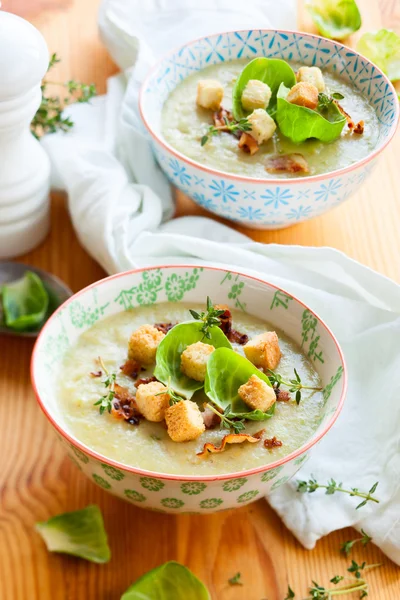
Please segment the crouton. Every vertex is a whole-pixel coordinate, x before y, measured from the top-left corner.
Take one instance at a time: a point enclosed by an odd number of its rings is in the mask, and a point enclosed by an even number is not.
[[[201,342],[197,342],[186,347],[181,356],[181,370],[186,376],[198,381],[204,381],[206,374],[206,366],[209,357],[214,350],[214,346]]]
[[[272,370],[276,369],[279,363],[281,356],[278,337],[275,332],[266,332],[251,339],[244,347],[244,352],[247,358],[258,368],[263,368],[266,372],[268,369]]]
[[[269,86],[265,83],[259,80],[249,80],[242,94],[241,99],[241,103],[244,109],[251,111],[255,109],[266,109],[269,103],[271,96],[271,90]]]
[[[141,326],[134,332],[133,332],[129,341],[128,356],[129,359],[133,359],[144,365],[150,365],[155,362],[157,348],[159,344],[166,335],[151,325],[146,324]]]
[[[301,82],[293,86],[287,95],[286,100],[291,103],[311,109],[315,109],[318,104],[318,89],[313,85],[309,83]]]
[[[185,400],[176,403],[169,407],[165,413],[165,417],[168,433],[172,440],[176,442],[184,442],[196,439],[198,437],[205,431],[205,427],[201,411],[199,409],[196,403],[189,400]]]
[[[256,109],[248,118],[249,123],[250,121],[251,127],[250,134],[257,142],[260,145],[272,137],[276,129],[276,123],[264,109]]]
[[[309,67],[305,66],[300,68],[296,74],[297,82],[303,82],[311,84],[317,88],[318,92],[324,92],[326,87],[322,72],[318,67]]]
[[[221,104],[224,94],[224,90],[222,84],[218,80],[210,79],[207,79],[198,81],[197,92],[197,97],[196,101],[199,106],[208,109],[216,111],[220,108]]]
[[[256,375],[253,374],[246,383],[240,386],[238,392],[239,396],[248,406],[254,410],[258,409],[264,412],[270,409],[276,400],[274,389]]]
[[[157,381],[139,385],[135,398],[137,407],[142,415],[149,421],[156,422],[160,422],[164,420],[166,411],[169,407],[170,397],[168,393],[164,393],[167,389],[165,385],[160,382]]]

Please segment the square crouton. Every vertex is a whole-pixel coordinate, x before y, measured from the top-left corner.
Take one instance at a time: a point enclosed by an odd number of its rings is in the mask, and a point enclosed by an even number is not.
[[[258,368],[263,368],[266,372],[268,369],[275,370],[280,362],[281,354],[278,337],[276,332],[266,332],[251,339],[244,347],[244,352],[247,358]]]
[[[258,409],[264,412],[270,409],[277,399],[274,390],[267,383],[260,379],[257,375],[253,374],[246,383],[239,387],[238,393],[240,397],[248,406],[254,410]]]
[[[311,109],[315,109],[318,104],[318,89],[313,85],[309,83],[304,82],[300,82],[293,86],[287,95],[286,100],[291,103]]]
[[[149,421],[156,422],[160,422],[164,420],[166,411],[169,407],[170,397],[168,393],[164,393],[167,389],[165,385],[160,382],[155,381],[146,384],[142,384],[138,387],[135,398],[137,406],[141,414]]]
[[[249,80],[242,94],[241,98],[241,102],[244,109],[251,111],[257,109],[266,109],[268,105],[271,98],[272,93],[270,87],[265,83],[259,80]]]
[[[157,348],[159,344],[166,335],[151,325],[145,324],[140,327],[134,332],[133,332],[129,341],[128,356],[129,359],[134,359],[142,365],[152,365],[155,361]]]
[[[181,356],[181,370],[186,376],[200,382],[205,380],[207,362],[209,357],[214,350],[214,346],[201,342],[197,342],[186,347]]]
[[[168,433],[172,440],[176,442],[184,442],[196,439],[198,437],[205,431],[205,427],[202,415],[200,410],[196,403],[189,400],[185,400],[176,403],[169,407],[165,413],[165,417]]]
[[[304,66],[299,69],[296,75],[297,82],[303,82],[311,84],[317,88],[318,92],[325,92],[325,82],[321,70],[317,67],[308,67]]]
[[[198,105],[203,108],[212,110],[216,111],[220,108],[221,104],[224,94],[224,90],[222,84],[218,80],[210,79],[206,79],[198,82],[197,91],[197,97],[196,101]]]
[[[256,140],[259,145],[270,139],[273,135],[276,129],[276,123],[264,109],[257,109],[247,118],[251,125],[250,135]]]

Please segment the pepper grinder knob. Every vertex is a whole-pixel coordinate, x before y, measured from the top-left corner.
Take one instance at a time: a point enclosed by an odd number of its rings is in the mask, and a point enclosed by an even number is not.
[[[41,81],[47,70],[49,61],[48,49],[44,38],[36,28],[25,20],[15,15],[0,10],[0,259],[9,258],[29,251],[41,242],[48,233],[49,219],[50,160],[41,145],[30,132],[30,123],[41,103]]]

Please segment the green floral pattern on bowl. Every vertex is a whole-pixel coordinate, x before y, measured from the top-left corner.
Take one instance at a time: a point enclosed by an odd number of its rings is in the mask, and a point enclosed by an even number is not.
[[[284,322],[286,331],[304,350],[314,363],[324,384],[323,394],[325,406],[316,438],[336,416],[345,381],[344,366],[336,343],[319,319],[292,296],[268,284],[234,272],[195,266],[176,266],[147,269],[104,280],[74,297],[49,320],[35,348],[33,363],[34,383],[44,409],[57,424],[57,432],[69,457],[92,482],[107,491],[134,504],[161,512],[203,514],[240,506],[259,499],[290,480],[308,457],[310,453],[308,449],[277,467],[273,465],[220,477],[192,478],[188,476],[166,476],[162,474],[131,470],[123,465],[110,464],[106,457],[97,455],[88,450],[65,431],[58,409],[55,389],[63,356],[79,335],[99,319],[121,311],[156,302],[182,301],[201,303],[211,292],[213,300],[264,318],[277,328]]]

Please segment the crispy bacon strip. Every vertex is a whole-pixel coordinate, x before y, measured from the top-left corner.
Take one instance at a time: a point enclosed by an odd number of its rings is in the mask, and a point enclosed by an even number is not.
[[[97,378],[102,376],[102,371],[100,370],[96,372],[91,372],[90,374],[93,378]]]
[[[231,112],[221,107],[218,111],[214,112],[212,116],[213,116],[214,125],[217,127],[222,127],[225,125],[227,120],[229,124],[230,123],[234,121],[234,118]]]
[[[245,132],[243,132],[240,138],[238,146],[244,151],[252,156],[253,155],[259,150],[259,147],[256,140],[249,134]]]
[[[147,384],[152,382],[157,381],[156,377],[152,376],[153,377],[145,378],[141,378],[136,381],[134,385],[137,389],[140,385],[144,384]]]
[[[281,390],[280,388],[274,388],[275,393],[277,402],[278,401],[286,402],[290,401],[291,397],[289,392],[285,390]]]
[[[175,325],[176,324],[168,323],[157,323],[153,326],[159,331],[160,331],[165,334],[169,332]]]
[[[360,135],[364,133],[364,129],[365,125],[363,120],[359,121],[353,130],[353,134],[355,134]]]
[[[112,414],[115,418],[126,420],[129,424],[134,425],[138,424],[141,416],[136,404],[135,397],[128,389],[116,383],[114,387],[115,394],[112,409]]]
[[[269,158],[265,168],[267,172],[272,173],[309,173],[309,166],[306,160],[302,154],[298,153],[291,153],[293,154],[280,155],[273,157]]]
[[[235,444],[242,443],[246,441],[250,443],[256,443],[260,441],[262,435],[265,430],[263,429],[252,436],[248,434],[229,434],[225,435],[221,441],[221,446],[216,446],[209,442],[204,444],[202,452],[196,454],[200,457],[205,457],[212,453],[220,453],[224,451],[227,444]]]
[[[224,310],[224,313],[219,317],[220,321],[220,328],[230,341],[237,344],[242,345],[246,344],[249,338],[246,334],[242,334],[232,328],[232,315],[227,305],[223,304],[217,304],[213,307],[218,310]]]
[[[132,379],[136,379],[138,375],[141,370],[141,366],[136,360],[132,359],[127,359],[125,363],[119,369],[123,372],[122,373],[132,378]]]
[[[275,447],[279,447],[283,445],[281,441],[276,438],[276,436],[272,437],[274,438],[266,439],[264,441],[264,447],[267,449],[272,449]]]

